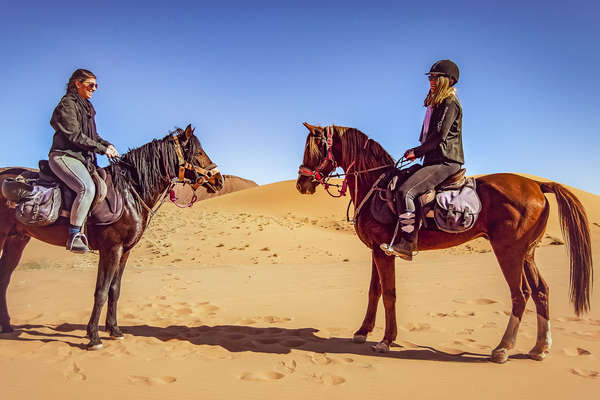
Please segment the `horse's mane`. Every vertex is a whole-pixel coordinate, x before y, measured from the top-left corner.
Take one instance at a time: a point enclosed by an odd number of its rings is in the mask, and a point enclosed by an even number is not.
[[[156,139],[138,148],[131,149],[121,157],[120,161],[112,163],[107,169],[112,176],[116,191],[123,193],[135,189],[146,202],[156,194],[157,187],[166,180],[165,165],[170,177],[176,176],[176,168],[177,156],[170,138],[175,134],[179,135],[185,132],[180,128],[176,128],[161,139]],[[191,136],[189,148],[184,156],[185,160],[190,160],[202,146],[195,136]]]
[[[366,135],[357,129],[337,126],[334,126],[338,133],[342,144],[342,152],[344,160],[341,161],[347,165],[355,161],[354,170],[362,171],[387,165],[393,165],[395,161],[389,153],[376,141],[371,139]],[[359,174],[359,181],[369,179],[369,174]],[[383,169],[378,172],[383,172]]]

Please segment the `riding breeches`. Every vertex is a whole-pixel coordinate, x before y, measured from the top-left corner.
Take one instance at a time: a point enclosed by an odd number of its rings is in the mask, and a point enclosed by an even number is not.
[[[460,170],[461,165],[457,163],[449,163],[436,164],[424,166],[411,175],[399,188],[397,198],[399,201],[397,208],[399,214],[407,212],[413,213],[416,211],[415,198],[434,188],[447,178]]]
[[[49,164],[51,169],[54,174],[72,190],[77,194],[73,203],[71,211],[70,220],[71,225],[80,227],[82,226],[89,211],[95,195],[95,185],[89,172],[83,163],[75,158],[60,152],[51,152],[49,155]]]

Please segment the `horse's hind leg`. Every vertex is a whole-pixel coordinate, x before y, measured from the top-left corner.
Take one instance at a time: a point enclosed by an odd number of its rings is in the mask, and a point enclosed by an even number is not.
[[[502,363],[508,360],[508,351],[514,347],[518,330],[525,307],[527,298],[523,290],[523,283],[527,288],[527,282],[524,283],[525,277],[523,273],[523,266],[526,249],[520,250],[515,242],[512,246],[499,246],[492,242],[493,248],[502,270],[504,276],[509,286],[512,303],[512,312],[505,332],[499,344],[493,351],[491,357],[492,361]]]
[[[372,272],[369,290],[367,311],[361,326],[355,333],[353,339],[354,343],[365,343],[368,334],[373,330],[375,322],[378,303],[382,293],[380,279],[375,260],[375,254],[373,249],[372,264]]]
[[[529,352],[530,357],[539,361],[543,360],[549,353],[552,343],[549,318],[549,290],[548,286],[540,274],[535,263],[534,258],[535,247],[532,247],[525,258],[524,265],[524,270],[525,276],[532,290],[532,297],[536,306],[537,316],[537,338],[535,346]]]
[[[11,332],[10,319],[8,311],[6,295],[11,276],[18,264],[21,258],[24,249],[30,240],[29,236],[20,234],[16,234],[9,236],[5,234],[0,234],[0,244],[4,243],[1,248],[2,252],[0,259],[0,333]]]
[[[106,318],[106,329],[112,338],[120,340],[124,338],[124,336],[118,326],[117,319],[117,305],[120,294],[121,282],[122,277],[127,261],[129,255],[129,251],[126,251],[121,257],[119,268],[110,285],[108,295],[108,304]]]

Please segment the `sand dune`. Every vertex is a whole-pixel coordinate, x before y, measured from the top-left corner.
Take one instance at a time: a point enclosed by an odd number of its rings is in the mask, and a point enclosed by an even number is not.
[[[502,366],[488,362],[488,356],[503,334],[510,312],[511,298],[493,254],[484,240],[443,251],[421,252],[413,263],[396,261],[398,339],[390,354],[374,354],[369,347],[383,337],[384,321],[381,304],[376,327],[367,344],[356,344],[349,341],[365,314],[370,273],[370,255],[345,221],[347,199],[332,199],[320,189],[314,196],[300,196],[293,180],[238,191],[199,202],[192,208],[163,207],[131,257],[124,278],[118,315],[126,340],[109,340],[103,332],[104,350],[96,352],[82,351],[95,282],[97,255],[72,256],[59,249],[33,240],[11,282],[8,301],[16,333],[0,334],[0,386],[6,399],[55,398],[215,399],[242,398],[386,398],[390,397],[441,398],[577,398],[597,396],[600,379],[600,295],[593,293],[592,313],[576,318],[568,301],[568,261],[560,232],[554,195],[547,195],[552,207],[547,235],[535,258],[549,286],[554,347],[549,357],[541,364],[526,357],[536,338],[536,313],[530,301],[510,361]],[[586,208],[591,225],[595,266],[599,266],[600,197],[572,188]]]

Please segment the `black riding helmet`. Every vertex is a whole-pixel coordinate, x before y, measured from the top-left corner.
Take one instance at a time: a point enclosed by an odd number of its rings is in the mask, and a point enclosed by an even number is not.
[[[453,81],[450,86],[452,86],[458,82],[459,78],[459,68],[455,63],[450,60],[446,59],[447,60],[440,60],[434,63],[429,72],[425,75],[444,76],[451,78]]]

